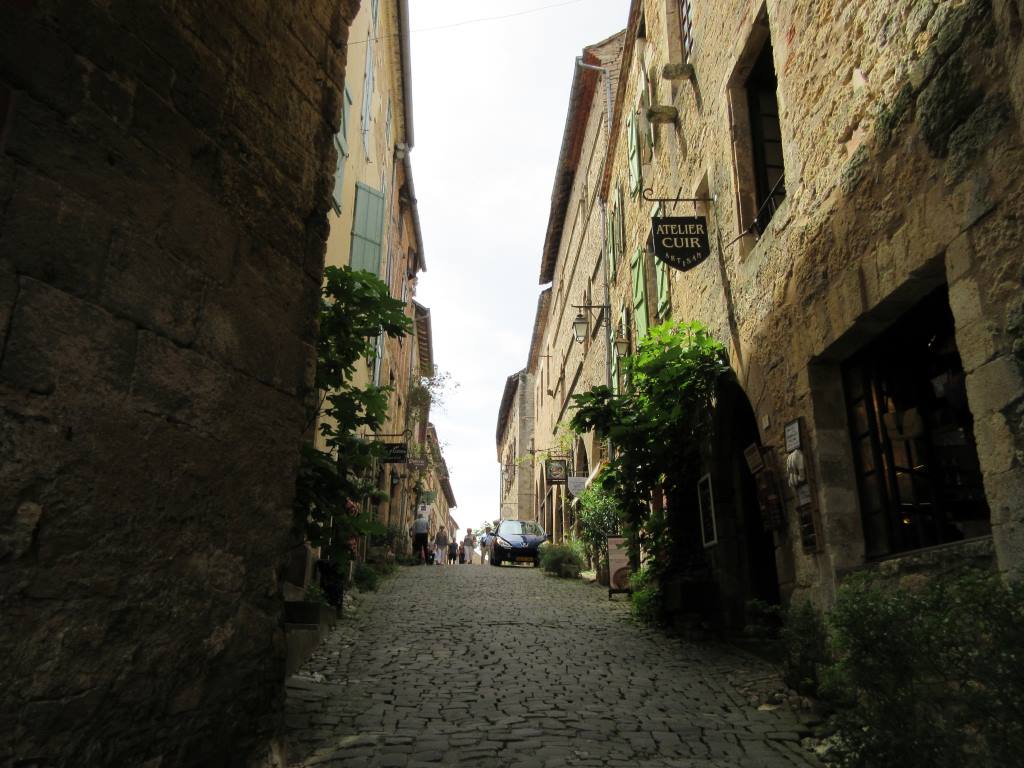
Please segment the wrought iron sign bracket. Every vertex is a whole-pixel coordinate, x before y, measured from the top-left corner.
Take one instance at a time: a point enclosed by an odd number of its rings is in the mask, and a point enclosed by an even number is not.
[[[645,201],[652,202],[672,204],[674,205],[679,203],[690,202],[695,204],[700,202],[707,203],[712,203],[717,202],[717,196],[696,198],[688,197],[681,197],[682,187],[675,197],[655,197],[652,189],[647,188],[642,191],[642,197]]]

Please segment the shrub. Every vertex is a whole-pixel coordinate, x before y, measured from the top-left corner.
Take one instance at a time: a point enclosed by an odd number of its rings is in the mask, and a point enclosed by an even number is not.
[[[1020,657],[1024,642],[1024,589],[1005,587],[994,574],[973,571],[931,579],[915,590],[895,589],[869,577],[851,578],[840,589],[829,621],[836,661],[825,670],[823,689],[840,707],[837,717],[842,738],[836,750],[841,765],[853,768],[898,765],[908,768],[978,768],[982,766],[1018,764],[1024,745],[1024,669]]]
[[[353,576],[353,581],[356,587],[361,591],[377,591],[379,580],[379,572],[365,563],[360,562],[356,564]]]
[[[829,660],[827,637],[824,624],[816,608],[808,600],[798,605],[792,606],[782,614],[782,627],[779,634],[782,641],[784,654],[783,665],[783,679],[788,687],[806,695],[817,695],[820,681],[819,671]]]
[[[631,609],[634,616],[647,623],[658,624],[662,623],[664,612],[662,606],[662,598],[659,585],[648,567],[645,566],[630,576],[630,589]]]
[[[574,542],[559,544],[547,544],[540,549],[540,556],[541,566],[545,572],[551,573],[562,578],[578,578],[583,568],[583,559],[579,545]]]

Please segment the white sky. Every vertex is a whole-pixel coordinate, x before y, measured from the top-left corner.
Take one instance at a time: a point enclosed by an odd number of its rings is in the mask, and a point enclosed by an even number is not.
[[[416,299],[431,310],[435,363],[459,384],[442,411],[431,414],[444,450],[458,507],[452,513],[462,529],[499,517],[499,471],[495,443],[497,415],[506,377],[525,366],[539,291],[540,260],[576,56],[584,47],[607,38],[625,26],[629,0],[410,0],[411,50],[415,144],[411,156],[428,271],[421,276]],[[515,17],[433,30],[429,28],[545,7],[553,7]]]

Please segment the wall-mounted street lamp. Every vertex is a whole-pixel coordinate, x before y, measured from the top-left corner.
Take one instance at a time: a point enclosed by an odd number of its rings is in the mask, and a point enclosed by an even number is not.
[[[618,336],[614,342],[615,349],[617,358],[622,358],[628,355],[629,351],[629,340],[623,336]]]
[[[581,344],[585,340],[589,331],[590,323],[590,311],[595,309],[605,311],[602,320],[602,324],[606,323],[610,313],[610,309],[609,305],[571,305],[579,311],[572,324],[573,335],[576,342]],[[587,316],[584,316],[583,310],[587,310]]]

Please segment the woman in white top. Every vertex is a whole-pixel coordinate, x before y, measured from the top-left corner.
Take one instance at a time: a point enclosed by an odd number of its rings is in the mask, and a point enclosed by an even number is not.
[[[463,542],[465,549],[466,563],[471,564],[473,563],[473,552],[476,545],[476,538],[473,534],[471,528],[467,528],[465,537],[464,537]]]

